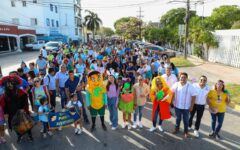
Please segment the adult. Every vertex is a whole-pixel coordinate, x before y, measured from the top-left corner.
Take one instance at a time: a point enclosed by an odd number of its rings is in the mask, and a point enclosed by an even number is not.
[[[23,68],[19,68],[17,69],[18,75],[18,76],[27,81],[28,80],[27,73],[24,73],[24,72]]]
[[[37,75],[38,77],[39,72],[37,68],[35,68],[35,64],[36,63],[33,62],[29,63],[29,71],[34,71],[36,77]]]
[[[172,74],[176,75],[177,78],[179,75],[179,73],[178,68],[173,64],[175,63],[170,63],[170,67],[171,67]]]
[[[115,72],[119,71],[118,70],[118,64],[114,61],[112,60],[114,59],[109,57],[108,60],[108,62],[106,66],[106,70],[109,70],[110,72],[111,68],[114,69]]]
[[[166,74],[163,74],[162,76],[165,80],[170,88],[178,81],[176,75],[174,74],[172,74],[171,69],[171,67],[167,67],[166,70]]]
[[[138,78],[138,83],[135,83],[133,86],[134,99],[135,103],[134,101],[135,106],[134,119],[133,128],[136,128],[137,126],[138,125],[141,129],[143,126],[141,121],[142,117],[142,112],[145,104],[147,100],[147,98],[150,92],[149,86],[145,83],[144,82],[143,78],[144,77],[140,76]],[[137,115],[138,117],[138,123],[137,120]]]
[[[221,139],[221,137],[219,134],[220,131],[222,127],[227,106],[230,102],[230,100],[227,93],[223,92],[225,91],[225,85],[223,80],[218,80],[214,87],[214,89],[209,91],[208,97],[208,101],[207,101],[211,115],[212,123],[211,125],[212,131],[209,135],[211,137]],[[216,126],[216,122],[218,122],[217,128]]]
[[[197,116],[195,124],[194,135],[195,137],[199,137],[199,132],[198,132],[200,125],[203,114],[205,109],[205,105],[207,101],[207,97],[210,90],[207,84],[207,77],[203,75],[200,78],[199,83],[194,83],[193,86],[196,89],[197,93],[196,100],[193,109],[190,113],[189,124],[189,129],[191,129],[192,123],[195,113],[197,113]]]
[[[53,68],[49,68],[48,73],[44,78],[43,83],[44,81],[44,85],[48,87],[50,98],[50,103],[53,109],[55,110],[56,106],[56,86],[55,69]]]
[[[36,61],[36,66],[39,70],[40,71],[44,73],[45,74],[46,74],[47,62],[45,59],[44,60],[42,55],[39,55],[38,59]]]
[[[43,46],[40,52],[40,56],[41,54],[42,56],[46,61],[48,55],[46,49],[46,48],[47,47]]]
[[[28,96],[31,104],[32,110],[34,110],[34,106],[32,94],[32,90],[31,90],[34,85],[34,79],[36,76],[34,72],[35,71],[29,71],[28,74],[28,81],[30,89],[28,92]]]
[[[64,108],[67,103],[67,96],[65,92],[65,82],[66,82],[68,78],[68,74],[66,70],[66,65],[62,64],[64,65],[61,65],[60,70],[61,71],[57,72],[55,77],[56,81],[56,89],[57,93],[60,93],[61,99],[61,105],[62,109]]]
[[[26,74],[29,72],[29,69],[24,61],[22,61],[21,64],[21,68],[23,69],[23,73]]]
[[[197,93],[195,89],[191,84],[187,82],[188,76],[188,74],[184,72],[183,72],[181,73],[180,74],[180,81],[175,83],[171,89],[173,93],[173,95],[174,101],[173,101],[175,109],[176,118],[176,122],[175,129],[173,133],[175,134],[179,132],[180,124],[182,118],[183,118],[184,128],[184,135],[186,139],[189,135],[188,136],[189,117],[189,111],[190,113],[193,109],[193,105],[194,106]]]

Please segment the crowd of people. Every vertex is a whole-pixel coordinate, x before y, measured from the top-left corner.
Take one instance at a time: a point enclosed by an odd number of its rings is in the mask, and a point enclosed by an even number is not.
[[[81,134],[84,126],[91,123],[90,131],[94,133],[96,118],[99,115],[103,130],[107,130],[104,119],[106,107],[109,111],[109,122],[112,131],[119,129],[118,120],[118,111],[121,111],[123,120],[122,128],[143,128],[144,124],[142,120],[144,106],[148,102],[152,103],[152,127],[148,130],[152,132],[158,129],[160,132],[164,132],[164,127],[163,122],[172,116],[172,110],[175,110],[176,124],[172,134],[177,134],[180,129],[180,123],[183,119],[184,127],[184,136],[188,138],[190,130],[194,130],[194,136],[199,137],[199,129],[206,105],[208,105],[211,116],[211,133],[208,135],[213,138],[221,138],[219,133],[223,124],[226,107],[230,101],[229,94],[225,88],[224,81],[218,80],[212,88],[207,84],[207,77],[203,75],[199,78],[199,81],[190,81],[186,72],[179,72],[177,67],[166,57],[161,57],[161,54],[141,47],[131,45],[124,41],[112,40],[105,40],[97,42],[91,42],[77,46],[62,45],[59,51],[47,51],[43,46],[36,61],[27,64],[23,61],[17,70],[10,72],[8,76],[1,77],[0,84],[0,143],[5,143],[4,134],[4,124],[8,123],[9,130],[13,130],[11,123],[15,115],[19,111],[24,112],[30,116],[34,112],[38,114],[38,119],[42,124],[42,130],[43,138],[53,135],[48,124],[48,116],[49,112],[63,111],[74,108],[80,116],[81,120],[74,123],[74,134]],[[34,141],[30,128],[27,132],[30,141]],[[60,97],[61,106],[58,108],[56,101],[56,96]],[[18,137],[17,142],[21,142],[23,134],[16,132]],[[196,114],[196,120],[194,128],[192,127],[194,115]]]

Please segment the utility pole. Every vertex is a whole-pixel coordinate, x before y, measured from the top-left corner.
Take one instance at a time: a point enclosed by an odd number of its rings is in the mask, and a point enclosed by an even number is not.
[[[142,40],[142,19],[144,16],[142,14],[143,11],[142,11],[141,7],[139,7],[139,11],[136,11],[140,14],[137,16],[139,19],[139,39]]]
[[[190,0],[187,0],[187,4],[186,2],[187,6],[186,10],[185,23],[185,37],[184,52],[184,58],[187,59],[187,53],[188,47],[187,49],[188,45],[188,36],[189,22],[189,18],[190,4]]]

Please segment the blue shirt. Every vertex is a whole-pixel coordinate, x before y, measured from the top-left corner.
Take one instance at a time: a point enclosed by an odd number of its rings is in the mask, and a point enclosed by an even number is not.
[[[97,56],[97,60],[102,60],[103,59],[103,55],[98,54],[100,55]]]
[[[76,66],[75,66],[77,70],[77,73],[84,73],[86,65],[85,67],[85,64],[76,64]]]
[[[82,53],[81,55],[81,59],[85,62],[88,57],[88,56]]]
[[[160,67],[160,62],[159,64],[156,60],[154,63],[153,61],[154,72],[158,72],[158,68]]]
[[[78,84],[80,79],[78,78],[80,77],[74,76],[74,80],[73,81],[68,78],[68,79],[65,83],[65,88],[68,88],[70,93],[74,93]]]
[[[48,105],[41,105],[38,110],[38,112],[44,113],[49,112],[49,110]],[[46,114],[39,114],[39,120],[43,122],[48,122],[48,115]]]
[[[106,50],[107,54],[110,55],[112,51],[110,47],[107,47]]]
[[[22,88],[23,90],[27,90],[26,89],[29,85],[29,84],[25,79],[21,78],[22,82],[22,84],[18,86],[18,88]]]

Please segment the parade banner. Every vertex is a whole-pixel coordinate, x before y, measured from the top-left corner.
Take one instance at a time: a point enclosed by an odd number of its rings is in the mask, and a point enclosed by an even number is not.
[[[55,112],[55,113],[53,112],[49,113],[48,117],[49,123],[49,128],[52,129],[60,127],[67,127],[75,122],[80,120],[80,116],[79,115],[75,110],[70,110],[72,111],[67,110],[66,112]]]

